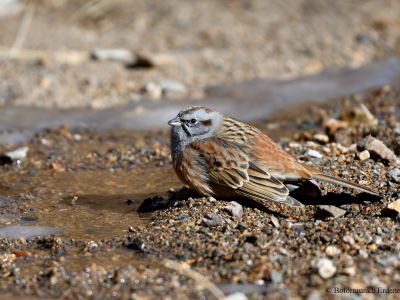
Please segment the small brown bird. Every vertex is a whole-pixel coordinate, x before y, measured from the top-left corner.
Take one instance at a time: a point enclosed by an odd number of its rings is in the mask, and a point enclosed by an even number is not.
[[[171,127],[171,147],[174,169],[181,180],[191,188],[204,195],[211,195],[219,197],[242,197],[249,198],[264,205],[266,201],[273,201],[289,205],[302,206],[300,202],[289,195],[289,187],[294,183],[314,179],[329,182],[372,194],[377,195],[374,190],[339,178],[323,174],[318,170],[310,166],[298,162],[258,129],[227,116],[209,108],[196,106],[182,110],[176,117],[168,122]]]

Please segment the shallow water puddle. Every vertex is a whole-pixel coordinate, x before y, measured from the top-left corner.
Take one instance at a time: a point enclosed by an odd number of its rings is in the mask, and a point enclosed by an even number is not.
[[[34,177],[26,175],[14,174],[9,177],[3,178],[3,184],[11,186],[11,189],[4,192],[16,198],[16,202],[23,201],[31,215],[27,218],[21,218],[25,226],[19,226],[21,236],[30,235],[25,225],[33,225],[32,232],[42,232],[35,226],[47,226],[59,231],[62,237],[74,239],[90,239],[94,240],[108,238],[123,234],[131,226],[142,226],[150,219],[150,215],[138,215],[137,210],[143,200],[154,195],[166,196],[170,187],[180,187],[181,185],[171,169],[161,168],[135,169],[131,171],[121,171],[115,172],[105,171],[65,172],[41,171]],[[19,233],[14,231],[11,237],[16,237]],[[7,227],[3,228],[4,233],[8,231]]]

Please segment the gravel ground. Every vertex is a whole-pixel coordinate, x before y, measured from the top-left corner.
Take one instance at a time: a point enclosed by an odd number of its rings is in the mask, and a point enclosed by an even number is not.
[[[103,5],[89,7],[86,1],[72,1],[51,0],[38,2],[27,34],[23,41],[23,48],[39,52],[21,51],[13,54],[15,59],[1,61],[0,76],[4,79],[0,84],[0,104],[24,105],[67,108],[76,107],[102,108],[146,98],[157,100],[161,97],[180,99],[202,97],[206,86],[255,78],[284,78],[319,72],[330,65],[358,66],[380,58],[399,54],[400,6],[399,1],[314,1],[310,0],[290,1],[249,1],[207,0],[194,3],[180,0],[165,1],[98,1]],[[129,68],[122,62],[94,61],[90,58],[90,51],[97,48],[123,48],[158,62],[154,68],[142,63]],[[14,44],[22,18],[21,14],[0,17],[0,45],[5,52]]]
[[[68,180],[56,190],[47,184],[49,178],[71,174],[77,178],[90,170],[111,183],[119,173],[118,186],[107,185],[114,194],[125,194],[129,188],[121,183],[128,173],[139,169],[140,179],[152,181],[149,172],[155,168],[167,178],[171,167],[168,148],[168,132],[162,131],[141,134],[123,131],[95,132],[84,129],[72,132],[67,128],[43,131],[29,143],[28,159],[19,166],[5,165],[1,167],[2,216],[24,216],[25,224],[56,225],[65,229],[66,234],[42,238],[0,239],[1,259],[0,290],[8,295],[33,295],[39,297],[110,299],[152,299],[157,297],[183,299],[202,298],[206,299],[221,298],[221,293],[246,295],[251,299],[271,298],[276,299],[342,299],[379,298],[396,299],[400,288],[399,212],[392,206],[399,197],[399,165],[377,147],[373,149],[364,142],[370,133],[388,147],[390,153],[400,156],[399,90],[388,86],[362,96],[351,97],[332,104],[303,107],[303,111],[295,110],[296,117],[279,118],[256,124],[276,138],[285,149],[304,162],[311,163],[326,172],[377,189],[383,199],[322,183],[319,188],[308,186],[295,196],[306,205],[304,211],[272,204],[264,208],[245,201],[238,204],[199,196],[175,183],[164,185],[164,192],[146,201],[131,213],[133,219],[109,225],[107,218],[126,220],[126,213],[115,211],[112,205],[94,211],[100,218],[91,218],[79,212],[87,209],[83,206],[76,206],[77,221],[66,222],[59,216],[70,213],[73,197],[68,198],[71,204],[65,205],[65,191],[76,189]],[[93,232],[90,238],[78,233],[68,234],[68,229],[79,227],[82,222],[89,228],[93,222],[106,224],[102,232]],[[359,289],[357,293],[347,293],[342,289]],[[117,235],[113,230],[118,226],[124,229]],[[362,155],[369,148],[370,158]]]

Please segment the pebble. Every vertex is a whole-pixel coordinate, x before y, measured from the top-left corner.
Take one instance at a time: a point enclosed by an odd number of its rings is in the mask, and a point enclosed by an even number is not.
[[[390,178],[392,178],[396,183],[400,183],[400,168],[396,168],[392,170],[389,173]]]
[[[365,150],[361,152],[358,155],[358,156],[361,161],[364,161],[370,158],[370,154],[368,150]]]
[[[270,278],[272,283],[277,284],[282,283],[283,279],[283,274],[281,272],[275,271],[271,271],[270,274]]]
[[[128,67],[137,68],[146,68],[159,67],[171,65],[175,63],[175,58],[172,56],[166,53],[162,54],[142,53],[138,53],[137,55],[136,53],[136,61],[130,66]]]
[[[315,150],[309,149],[305,152],[305,156],[306,155],[313,158],[322,159],[323,157],[323,155],[319,152]]]
[[[354,245],[355,243],[355,241],[353,237],[349,235],[345,235],[342,239],[344,242],[349,244],[350,245]]]
[[[185,220],[189,218],[189,214],[185,213],[183,213],[179,215],[174,219],[177,220]]]
[[[324,259],[320,259],[317,264],[318,272],[321,277],[325,279],[331,278],[336,272],[337,269],[331,260],[326,258],[322,258]]]
[[[238,203],[234,201],[232,201],[229,205],[224,207],[223,209],[229,213],[233,218],[240,219],[243,215],[243,206]]]
[[[106,49],[102,48],[96,48],[91,51],[91,58],[95,60],[104,61],[114,61],[119,62],[125,64],[130,64],[134,63],[137,59],[136,55],[131,52],[131,51],[127,49],[115,48]]]
[[[217,226],[223,225],[225,222],[224,218],[220,215],[215,213],[207,212],[209,213],[206,213],[204,218],[202,220],[205,224],[212,227]]]
[[[225,300],[247,300],[248,298],[244,293],[240,292],[236,292],[236,293],[231,294],[223,298]]]
[[[400,199],[397,200],[393,202],[388,205],[388,208],[396,211],[399,213],[400,213]]]
[[[28,147],[22,147],[15,150],[11,151],[5,153],[5,155],[9,156],[13,161],[20,160],[25,160],[27,156],[29,149]]]
[[[178,81],[172,80],[162,80],[160,83],[161,91],[162,89],[162,94],[168,97],[172,97],[181,95],[186,94],[187,91],[185,85],[182,83]]]
[[[345,215],[346,214],[346,210],[342,209],[332,205],[318,205],[318,209],[317,214],[319,216],[323,219],[329,216],[330,217],[339,218]]]
[[[325,144],[329,142],[329,137],[325,134],[318,133],[313,136],[313,140],[322,144]]]
[[[391,163],[396,163],[399,161],[398,160],[396,156],[393,152],[393,151],[388,148],[382,141],[371,136],[367,136],[363,142],[365,146],[365,149],[381,158],[382,159],[389,161]]]
[[[346,128],[348,127],[348,123],[344,121],[337,120],[337,119],[332,118],[325,121],[324,120],[323,126],[332,134],[333,134],[337,131],[342,128]]]
[[[341,251],[338,247],[331,245],[326,248],[325,252],[328,256],[333,257],[338,255],[342,252]]]
[[[272,215],[271,215],[270,219],[272,224],[277,228],[280,228],[280,224],[278,218]]]
[[[388,217],[396,219],[400,219],[400,199],[397,200],[388,204],[388,206],[382,209],[381,214],[384,217]]]
[[[154,196],[156,197],[146,198],[139,207],[138,210],[138,212],[149,212],[158,210],[163,209],[167,207],[167,200],[164,198],[160,196]]]
[[[356,274],[356,270],[355,267],[351,266],[353,267],[348,267],[343,269],[343,273],[344,273],[349,276],[354,276]]]
[[[162,90],[161,86],[153,82],[148,82],[143,88],[142,90],[153,99],[157,99],[161,98],[162,94]]]
[[[323,298],[321,294],[322,293],[320,293],[317,291],[313,291],[309,294],[308,295],[306,299],[309,300],[322,300]]]

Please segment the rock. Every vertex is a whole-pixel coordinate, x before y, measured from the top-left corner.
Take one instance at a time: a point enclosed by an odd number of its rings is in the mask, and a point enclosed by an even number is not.
[[[179,82],[180,81],[168,80],[162,80],[160,83],[161,91],[162,89],[162,94],[168,97],[172,97],[179,96],[187,93],[186,88],[183,83]]]
[[[309,300],[322,300],[323,298],[321,294],[322,293],[320,293],[317,291],[313,291],[309,294],[308,295],[306,299]]]
[[[321,277],[325,279],[331,278],[336,272],[337,269],[331,260],[326,258],[325,258],[318,260],[317,266],[318,272]]]
[[[396,168],[394,169],[389,172],[389,176],[397,183],[400,183],[400,168]]]
[[[332,134],[336,133],[339,129],[346,128],[348,127],[348,123],[344,121],[336,120],[338,119],[330,118],[332,119],[325,120],[323,123],[323,127],[331,134]]]
[[[166,199],[160,196],[154,196],[156,197],[146,198],[139,207],[138,210],[138,212],[150,212],[158,210],[167,208],[168,207],[168,203]]]
[[[142,91],[151,97],[151,98],[158,99],[162,96],[162,87],[157,84],[153,82],[148,82],[142,89]]]
[[[10,164],[14,161],[18,162],[23,161],[26,159],[29,148],[27,147],[22,147],[15,150],[11,151],[10,151],[0,155],[0,165],[3,165]]]
[[[364,148],[367,150],[371,153],[371,156],[376,156],[380,158],[388,161],[391,163],[398,163],[398,160],[396,156],[393,151],[388,148],[383,142],[371,136],[367,136],[369,137],[366,137],[364,141],[363,140]]]
[[[328,256],[333,257],[338,255],[342,252],[341,251],[338,247],[331,245],[329,246],[325,249],[325,252]]]
[[[281,272],[275,271],[271,271],[270,274],[270,278],[272,283],[274,284],[278,284],[282,283],[283,279],[283,274]]]
[[[114,61],[119,62],[125,64],[131,64],[136,63],[137,59],[136,55],[131,52],[130,50],[126,49],[116,48],[104,49],[100,48],[96,48],[91,51],[91,58],[95,60],[104,61]]]
[[[315,150],[309,149],[305,152],[305,156],[306,155],[313,158],[322,159],[323,157],[323,155],[319,152]]]
[[[240,219],[243,215],[243,206],[238,203],[234,201],[232,201],[229,205],[224,207],[223,209],[229,213],[233,218]]]
[[[132,205],[136,203],[136,201],[131,199],[127,199],[126,202],[127,205]]]
[[[224,219],[221,215],[214,213],[208,212],[202,220],[205,224],[212,227],[217,226],[219,226],[225,224],[225,220]]]
[[[345,215],[346,214],[346,210],[344,210],[335,206],[331,205],[318,205],[318,209],[316,213],[317,217],[321,218],[319,219],[324,219],[328,217],[339,218]]]
[[[132,238],[134,239],[130,242],[126,244],[126,247],[131,250],[133,250],[139,252],[144,252],[145,246],[145,244],[141,239],[137,238]]]
[[[358,105],[354,105],[354,103],[349,103],[348,108],[342,112],[341,117],[342,120],[355,125],[369,125],[374,126],[378,124],[378,121],[363,103],[358,103]]]
[[[43,236],[42,237],[56,234],[62,232],[58,228],[42,226],[26,226],[16,225],[12,225],[10,226],[4,227],[0,229],[0,238],[4,238],[6,237],[15,239],[20,238],[30,238],[34,237]]]
[[[139,53],[137,54],[136,55],[136,61],[128,66],[128,67],[133,68],[149,68],[165,66],[171,65],[175,63],[175,58],[172,56],[168,54],[159,54],[143,53]]]
[[[320,134],[316,134],[313,136],[313,140],[322,144],[325,144],[329,142],[329,138],[326,134],[322,134],[318,133]]]
[[[278,218],[272,215],[270,217],[271,222],[276,228],[280,228],[280,224]]]
[[[349,235],[346,235],[342,238],[343,242],[344,242],[350,245],[354,245],[355,243],[355,241],[353,237]]]
[[[381,214],[385,217],[398,218],[400,217],[400,199],[396,200],[396,201],[389,203],[387,207],[383,209],[382,210]]]
[[[368,150],[365,150],[361,152],[358,155],[358,156],[361,161],[364,161],[370,158],[370,154]]]
[[[24,3],[20,1],[16,0],[4,0],[0,1],[0,17],[8,17],[16,15],[23,11],[24,7]]]
[[[39,220],[39,217],[32,215],[24,215],[26,216],[21,216],[21,221],[26,222],[35,222]]]
[[[225,300],[247,300],[248,298],[244,293],[240,292],[236,292],[236,293],[231,294],[223,298]]]
[[[180,221],[189,219],[189,214],[185,213],[183,213],[179,215],[175,218],[175,220]]]
[[[356,270],[355,267],[351,266],[352,267],[347,267],[343,269],[343,273],[344,273],[349,276],[354,276],[356,274]]]

